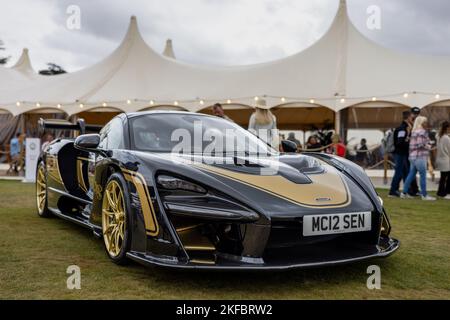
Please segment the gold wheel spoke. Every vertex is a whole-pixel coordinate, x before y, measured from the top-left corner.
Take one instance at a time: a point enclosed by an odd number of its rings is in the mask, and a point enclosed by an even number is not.
[[[120,194],[120,189],[118,189],[118,187],[114,189],[114,202],[115,206],[114,209],[116,213],[119,209],[119,197],[117,193],[118,191]]]
[[[112,252],[113,245],[112,238],[109,238],[108,245],[108,251],[111,252]]]
[[[117,199],[116,212],[119,214],[123,212],[122,198],[120,195]]]
[[[120,239],[124,239],[124,224],[125,223],[121,222],[118,227],[119,229],[119,236],[122,238]]]
[[[104,233],[108,234],[109,233],[112,231],[113,231],[116,226],[115,224],[111,224],[105,229]]]
[[[117,188],[114,188],[112,194],[113,194],[113,198],[115,207],[117,207],[118,202],[117,191],[118,191]]]
[[[114,207],[113,198],[112,200],[111,194],[109,190],[107,190],[106,193],[108,203],[111,209],[115,208]]]
[[[114,217],[114,212],[112,212],[106,209],[103,209],[103,213],[107,216],[110,217]]]
[[[121,247],[119,245],[119,241],[120,239],[118,229],[115,236],[115,245],[116,253],[117,255],[120,251]]]

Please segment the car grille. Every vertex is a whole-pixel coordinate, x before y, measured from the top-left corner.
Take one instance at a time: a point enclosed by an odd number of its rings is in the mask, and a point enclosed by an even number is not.
[[[330,235],[324,235],[308,237],[303,237],[303,229],[302,218],[298,218],[287,221],[272,219],[271,233],[263,256],[264,260],[268,263],[288,264],[291,263],[310,263],[336,260],[368,255],[376,253],[377,249],[376,245],[378,237],[377,226],[372,231],[353,233]]]
[[[301,246],[305,245],[318,243],[331,240],[336,238],[340,235],[329,235],[310,237],[303,237],[303,226],[302,219],[300,218],[292,220],[288,221],[280,221],[272,220],[272,224],[271,231],[268,243],[267,248],[281,248]]]

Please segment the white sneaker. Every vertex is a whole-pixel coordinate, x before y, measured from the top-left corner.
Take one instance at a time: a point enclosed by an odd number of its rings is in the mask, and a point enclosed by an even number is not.
[[[438,197],[441,199],[446,200],[450,200],[450,194],[448,195],[447,195],[444,197]]]
[[[422,196],[422,200],[429,201],[435,201],[436,199],[437,198],[428,195],[426,196]]]
[[[403,199],[412,199],[415,197],[410,196],[412,195],[406,194],[402,192],[400,195],[400,198]]]

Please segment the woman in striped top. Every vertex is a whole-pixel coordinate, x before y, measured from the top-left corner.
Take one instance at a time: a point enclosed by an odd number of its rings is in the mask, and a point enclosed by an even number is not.
[[[412,198],[408,193],[411,183],[415,179],[417,172],[419,172],[420,178],[420,191],[422,196],[422,200],[436,200],[436,198],[428,195],[426,190],[427,166],[429,154],[431,148],[429,136],[427,129],[427,118],[422,116],[418,116],[414,123],[409,145],[409,150],[410,170],[404,185],[403,192],[400,198]]]

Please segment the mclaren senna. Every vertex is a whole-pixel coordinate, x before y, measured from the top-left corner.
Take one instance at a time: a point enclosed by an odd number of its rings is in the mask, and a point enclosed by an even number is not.
[[[391,226],[382,201],[364,171],[352,162],[328,154],[316,153],[305,155],[292,153],[297,148],[287,141],[282,142],[283,153],[276,151],[255,136],[232,122],[212,116],[183,112],[156,111],[120,114],[102,128],[86,125],[81,119],[75,124],[41,119],[41,129],[77,130],[68,138],[59,138],[49,144],[40,156],[36,177],[36,195],[37,211],[40,217],[57,216],[91,229],[94,235],[103,240],[106,253],[114,263],[124,264],[131,259],[143,264],[187,269],[274,270],[332,265],[379,257],[389,256],[399,248],[399,241],[390,237]]]

